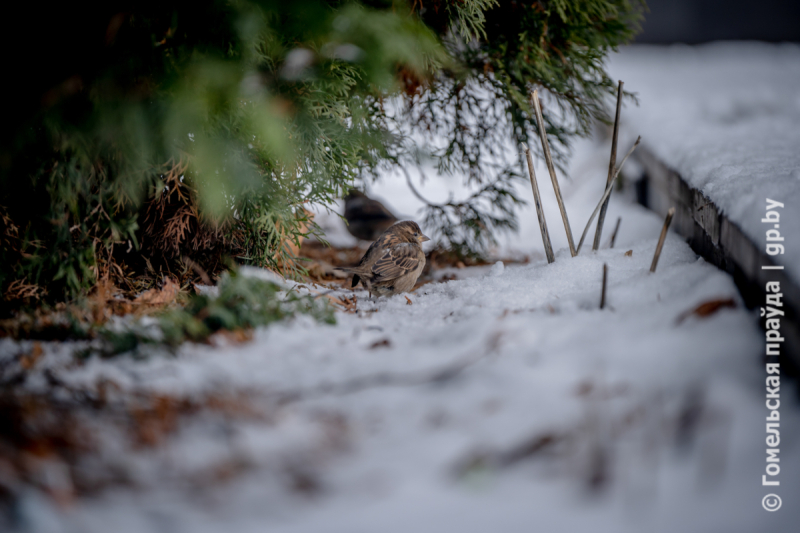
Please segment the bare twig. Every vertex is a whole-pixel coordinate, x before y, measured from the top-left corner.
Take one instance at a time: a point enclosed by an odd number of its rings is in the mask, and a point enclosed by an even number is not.
[[[618,83],[618,92],[615,119],[613,131],[612,142],[607,181],[607,187],[612,183],[616,176],[615,172],[619,123],[620,116],[624,82],[620,80]],[[598,221],[592,249],[595,251],[599,248],[608,202],[607,200],[601,208]]]
[[[606,262],[603,265],[603,272],[602,285],[600,305],[600,310],[604,309],[606,300],[607,275],[608,268]]]
[[[610,195],[613,189],[614,180],[621,170],[629,157],[640,143],[641,137],[639,136],[632,147],[623,159],[614,176],[603,195],[599,203],[591,215],[583,232],[576,251],[579,253],[591,223]]]
[[[621,221],[621,217],[618,217],[615,226],[614,230],[611,237],[610,244],[609,248],[613,249],[618,231],[620,226]]]
[[[506,468],[514,465],[521,461],[531,458],[548,451],[557,445],[574,440],[574,434],[565,434],[547,432],[534,434],[504,449],[484,450],[473,451],[458,461],[453,468],[453,474],[457,477],[465,476],[476,469],[483,471],[488,468],[495,469]]]
[[[671,207],[668,212],[662,229],[651,266],[650,270],[651,274],[655,272],[666,237],[668,230],[675,212],[675,208]]]
[[[421,195],[413,184],[410,174],[404,166],[400,165],[400,168],[405,175],[408,186],[411,191],[420,201],[429,206],[434,207],[442,207],[443,205],[432,202],[428,200],[423,196]]]
[[[534,201],[539,222],[540,228],[548,263],[553,263],[555,260],[543,209],[541,203],[540,195],[534,169],[532,157],[528,148],[525,151],[534,198]]]
[[[544,155],[564,224],[565,229],[571,254],[573,257],[577,255],[569,222],[556,174],[546,135],[545,127],[541,107],[538,96],[538,91],[534,90],[531,96],[531,101],[534,108]]]

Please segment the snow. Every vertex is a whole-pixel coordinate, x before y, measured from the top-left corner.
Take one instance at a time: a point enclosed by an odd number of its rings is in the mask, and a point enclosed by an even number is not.
[[[199,533],[218,531],[254,532],[559,531],[572,532],[793,531],[800,514],[795,502],[800,491],[800,418],[793,384],[783,380],[780,453],[782,510],[771,514],[761,509],[765,463],[764,340],[754,313],[743,306],[731,277],[698,258],[681,238],[669,233],[656,273],[648,272],[663,219],[629,201],[626,191],[611,196],[604,243],[617,217],[623,219],[615,247],[571,257],[545,168],[536,169],[557,261],[547,265],[533,206],[521,210],[521,235],[505,237],[496,251],[498,258],[527,255],[529,263],[502,261],[483,267],[445,270],[459,279],[427,283],[411,295],[371,300],[358,290],[358,314],[338,313],[335,327],[303,317],[257,330],[251,342],[224,346],[184,345],[174,354],[154,351],[145,358],[75,359],[71,352],[78,344],[49,344],[20,389],[45,394],[57,380],[62,397],[104,398],[117,410],[104,419],[95,411],[81,412],[78,420],[98,443],[98,449],[75,466],[103,487],[62,506],[32,487],[20,493],[15,510],[20,531],[106,532],[110,523],[121,533],[158,530]],[[580,142],[561,187],[576,238],[603,192],[607,169],[608,143],[594,140]],[[126,425],[125,409],[144,405],[154,397],[186,400],[207,407],[180,416],[152,447],[130,437],[144,422]],[[626,50],[612,62],[614,73],[666,59],[664,71],[681,69],[680,55],[733,54],[712,47],[695,52],[657,49]],[[401,180],[385,179],[369,191],[398,213],[413,216],[421,206]],[[623,113],[651,147],[666,150],[682,141],[658,132],[630,106]],[[626,87],[640,92],[641,107],[656,106],[648,96],[669,78],[651,67],[649,76],[626,73]],[[0,371],[11,376],[32,343],[0,340]],[[678,324],[678,317],[706,300],[732,297],[736,305],[705,317],[691,316]],[[434,200],[463,192],[457,179],[429,180],[419,187]],[[338,216],[316,215],[332,243],[354,245]],[[608,265],[607,306],[599,310],[603,263]],[[753,70],[769,54],[753,46]],[[793,57],[794,48],[785,47],[771,61]],[[714,175],[712,192],[728,190]],[[244,274],[266,277],[271,274],[248,268]],[[521,183],[520,194],[530,198],[529,184]],[[678,126],[664,125],[676,136]]]
[[[175,432],[155,449],[134,447],[112,432],[94,467],[113,470],[134,484],[83,498],[64,511],[36,492],[23,495],[22,522],[37,530],[100,532],[112,521],[121,533],[167,528],[171,531],[465,531],[546,529],[556,531],[746,531],[787,528],[799,515],[791,504],[773,515],[759,509],[764,456],[762,337],[751,314],[741,306],[732,279],[697,257],[678,236],[668,236],[657,273],[648,272],[661,221],[652,214],[614,198],[631,230],[619,236],[616,248],[572,258],[563,247],[552,265],[538,259],[526,265],[496,263],[479,275],[422,286],[407,303],[403,295],[371,302],[359,292],[361,315],[339,314],[336,327],[301,319],[257,331],[253,342],[224,348],[184,345],[175,357],[155,353],[145,360],[93,358],[78,366],[65,348],[54,346],[31,373],[24,387],[43,392],[48,374],[91,397],[111,381],[119,388],[116,397],[128,401],[151,394],[190,398],[241,396],[257,414],[253,417],[200,416],[183,421]],[[800,456],[797,409],[789,401],[782,405],[781,493],[788,504],[797,493]],[[476,453],[499,454],[540,435],[554,438],[553,446],[512,464],[461,471],[457,468]],[[740,305],[705,318],[692,317],[678,325],[675,317],[706,299],[732,296]],[[696,426],[681,430],[681,412],[698,386],[703,391]],[[598,452],[606,457],[604,490],[589,489]],[[608,308],[598,309],[603,262],[609,265]],[[313,481],[311,495],[291,489],[299,472]],[[241,464],[239,474],[219,482],[212,473]],[[0,348],[7,358],[17,351],[5,340]],[[683,430],[689,443],[678,445]]]
[[[638,94],[639,106],[627,105],[622,112],[621,136],[632,139],[641,134],[644,142],[664,163],[678,171],[687,182],[704,193],[763,250],[767,226],[761,223],[768,198],[781,202],[787,207],[781,210],[780,232],[788,241],[785,254],[773,258],[800,282],[800,246],[795,244],[800,232],[800,126],[800,48],[797,44],[735,43],[715,43],[697,47],[679,46],[664,47],[638,46],[625,48],[610,61],[611,76],[625,81],[625,89]]]

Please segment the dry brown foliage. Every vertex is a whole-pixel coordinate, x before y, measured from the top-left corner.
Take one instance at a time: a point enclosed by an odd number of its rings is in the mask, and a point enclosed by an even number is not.
[[[6,300],[39,300],[42,296],[46,294],[46,290],[39,285],[28,283],[27,278],[23,278],[14,281],[10,283],[3,295]]]
[[[0,258],[10,263],[29,256],[23,249],[24,245],[20,237],[19,227],[13,222],[4,206],[0,206]],[[31,302],[39,300],[48,293],[43,287],[29,282],[26,277],[12,281],[6,288],[2,295],[5,302],[18,301]],[[35,248],[37,243],[27,243]]]
[[[38,487],[60,504],[68,504],[74,496],[75,486],[69,464],[74,461],[76,454],[90,452],[91,445],[87,436],[76,423],[72,413],[62,405],[33,395],[16,395],[5,393],[0,395],[0,470],[3,474],[0,478],[0,496],[13,494],[19,485],[28,484]]]
[[[147,204],[144,217],[142,243],[145,252],[157,256],[169,263],[177,261],[184,257],[192,257],[194,264],[198,265],[206,272],[216,273],[223,267],[222,260],[223,255],[235,254],[240,248],[241,233],[231,229],[231,221],[217,221],[200,216],[198,208],[197,193],[183,181],[188,167],[188,161],[182,160],[177,162],[171,161],[164,166],[161,189],[154,192]]]
[[[155,313],[169,306],[177,305],[182,301],[184,293],[177,281],[173,278],[166,276],[160,281],[153,281],[154,287],[138,295],[118,287],[109,278],[102,278],[94,286],[85,300],[80,303],[59,303],[52,307],[41,306],[29,312],[18,312],[11,318],[0,320],[0,337],[10,336],[14,338],[37,338],[47,340],[61,340],[76,336],[75,326],[82,328],[85,335],[93,336],[95,328],[101,326],[114,316],[134,315],[141,316]]]
[[[167,395],[145,394],[123,395],[121,400],[119,387],[110,382],[93,398],[70,391],[76,400],[64,401],[48,396],[6,390],[0,393],[0,502],[28,486],[37,487],[62,505],[68,505],[76,496],[92,493],[109,485],[130,483],[123,472],[92,472],[81,466],[98,453],[101,440],[95,437],[100,427],[104,433],[116,433],[131,450],[159,446],[179,429],[183,419],[201,414],[223,417],[229,419],[266,420],[264,409],[255,409],[245,394],[227,395],[214,394],[192,399]],[[57,383],[53,386],[69,389],[66,385]],[[111,393],[118,399],[112,401],[107,400]]]
[[[168,277],[164,279],[163,285],[160,289],[154,288],[146,291],[138,296],[132,303],[140,306],[144,305],[151,306],[162,306],[174,303],[180,291],[180,287],[177,282]]]
[[[15,225],[8,214],[7,210],[4,206],[0,206],[0,249],[7,250],[17,253],[21,253],[19,234],[19,229],[17,225]]]
[[[147,269],[151,274],[166,273],[177,277],[182,285],[199,280],[208,285],[227,267],[226,258],[239,257],[244,251],[245,232],[235,218],[216,220],[200,214],[196,191],[187,184],[184,178],[189,166],[187,160],[169,162],[162,167],[159,189],[154,191],[147,203],[141,223],[142,231],[142,252],[147,262]],[[296,257],[301,250],[297,242],[278,224],[276,229],[280,235],[281,248],[287,255]],[[296,269],[297,265],[293,260],[275,259],[275,266],[285,275]],[[301,225],[300,232],[308,231],[307,225]],[[305,212],[305,216],[311,216],[310,212]]]

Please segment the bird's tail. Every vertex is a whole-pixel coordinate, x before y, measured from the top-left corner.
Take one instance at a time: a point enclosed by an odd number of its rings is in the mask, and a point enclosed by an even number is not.
[[[351,288],[355,288],[359,282],[361,278],[360,279],[360,274],[365,274],[362,270],[356,267],[335,267],[334,270],[339,270],[349,274],[353,274],[353,280],[352,278]]]
[[[365,273],[356,267],[334,267],[334,270],[337,270],[342,271],[349,274],[360,274]]]

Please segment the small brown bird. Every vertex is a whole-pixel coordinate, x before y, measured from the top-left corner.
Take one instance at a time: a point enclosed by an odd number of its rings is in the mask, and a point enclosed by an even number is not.
[[[388,296],[410,291],[414,286],[425,265],[425,256],[420,243],[431,240],[422,233],[418,225],[411,221],[401,221],[388,228],[369,248],[356,267],[338,269],[354,274],[352,284],[354,288],[360,280],[371,295]]]
[[[345,199],[345,207],[344,216],[348,223],[347,228],[350,233],[357,238],[370,241],[376,240],[384,231],[397,222],[397,218],[380,202],[370,198],[356,189],[351,189]]]

